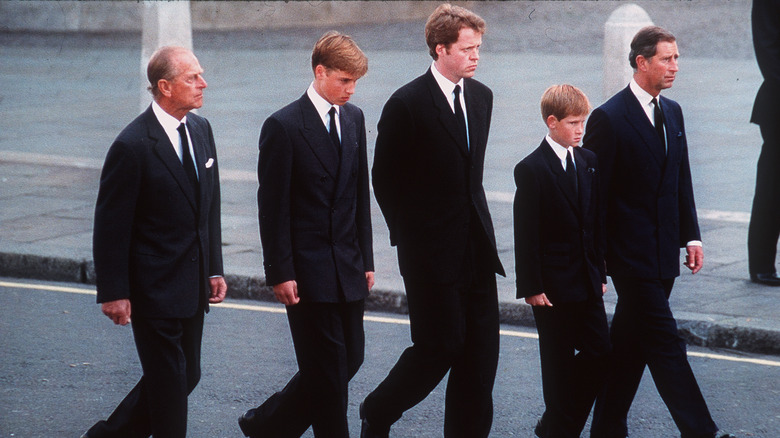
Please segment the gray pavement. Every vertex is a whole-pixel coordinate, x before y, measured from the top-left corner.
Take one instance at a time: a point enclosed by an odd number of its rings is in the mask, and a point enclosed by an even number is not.
[[[138,113],[140,35],[134,34],[0,34],[0,275],[90,283],[92,214],[103,157],[114,136]],[[728,2],[640,2],[657,22],[677,32],[682,53],[681,70],[674,87],[665,94],[679,101],[685,113],[696,195],[705,248],[705,267],[698,275],[682,274],[670,299],[684,334],[691,344],[780,355],[780,290],[757,285],[747,281],[746,238],[756,162],[761,141],[757,126],[747,123],[753,99],[761,80],[749,43],[749,1]],[[560,7],[561,2],[512,2],[475,6],[490,26],[477,77],[495,91],[493,121],[484,179],[507,277],[498,279],[502,316],[506,323],[533,325],[529,307],[514,298],[511,200],[514,189],[511,168],[537,145],[546,131],[537,110],[539,97],[550,83],[571,82],[586,91],[595,107],[602,102],[600,28],[617,2],[568,2]],[[263,120],[274,111],[302,94],[310,82],[309,47],[324,29],[294,29],[285,31],[196,33],[195,46],[209,84],[201,113],[213,124],[222,172],[225,267],[233,296],[269,300],[273,298],[263,286],[262,259],[257,228],[254,174],[258,133]],[[343,27],[362,45],[370,60],[369,74],[359,82],[353,101],[365,110],[370,146],[382,105],[393,90],[425,71],[430,62],[422,41],[422,23],[389,23],[384,25]],[[383,218],[374,204],[373,215],[377,284],[368,307],[387,311],[404,312],[404,297],[394,249],[390,247]],[[607,293],[608,311],[615,305],[614,290]]]

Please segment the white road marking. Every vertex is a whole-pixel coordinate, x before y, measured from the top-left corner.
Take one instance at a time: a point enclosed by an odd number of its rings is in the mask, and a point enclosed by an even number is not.
[[[39,284],[0,281],[0,287],[14,288],[91,295],[96,295],[96,290],[92,288],[78,288]],[[735,356],[731,355],[695,352],[688,352],[688,356],[718,360],[747,363],[759,365],[780,367],[780,361]],[[281,314],[285,313],[285,309],[281,307],[250,304],[228,303],[213,304],[213,307]],[[388,317],[364,315],[365,321],[389,324],[409,325],[409,318],[399,317]],[[499,333],[503,336],[533,339],[539,339],[536,333],[502,329]]]

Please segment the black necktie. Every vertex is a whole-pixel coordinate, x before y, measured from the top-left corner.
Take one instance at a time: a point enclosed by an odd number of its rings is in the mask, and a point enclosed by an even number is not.
[[[576,170],[574,165],[572,156],[574,151],[570,148],[567,152],[566,165],[566,174],[569,181],[574,190],[574,193],[577,194],[578,190]]]
[[[189,148],[189,144],[185,127],[185,126],[182,122],[177,129],[180,135],[182,150],[182,164],[189,180],[197,196],[199,194],[199,188],[198,181],[193,160]]]
[[[663,115],[657,100],[657,99],[653,97],[652,102],[654,106],[654,122],[656,131],[658,136],[661,141],[662,146],[664,155],[666,154],[666,145],[664,129],[664,124]]]
[[[460,101],[460,95],[461,89],[460,85],[456,85],[454,89],[454,109],[456,118],[461,132],[462,138],[466,139],[467,148],[468,146],[468,141],[466,127],[465,118],[463,110]]]
[[[329,129],[329,134],[332,141],[337,150],[341,155],[341,144],[338,133],[336,125],[336,119],[337,115],[335,107],[331,107],[329,114],[330,118]]]

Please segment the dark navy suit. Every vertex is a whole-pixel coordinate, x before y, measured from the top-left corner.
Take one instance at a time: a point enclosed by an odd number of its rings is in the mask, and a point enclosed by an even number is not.
[[[680,275],[680,249],[692,240],[701,240],[694,200],[683,116],[680,106],[674,101],[661,96],[660,101],[666,128],[666,152],[651,122],[630,88],[626,87],[593,112],[589,118],[583,142],[585,147],[596,152],[600,165],[606,229],[606,265],[618,295],[618,301],[611,327],[614,357],[605,391],[597,398],[591,437],[627,437],[627,415],[645,367],[649,367],[660,395],[666,404],[683,437],[710,437],[717,431],[687,360],[685,343],[679,335],[668,301],[675,278]]]
[[[184,436],[186,432],[187,396],[200,380],[200,353],[204,310],[208,310],[209,276],[223,275],[222,263],[219,178],[216,152],[212,130],[207,120],[190,112],[186,117],[197,166],[199,190],[194,189],[165,131],[150,107],[122,131],[109,149],[102,172],[95,214],[93,245],[98,303],[128,298],[131,303],[133,331],[144,375],[107,421],[98,422],[87,434],[91,437],[104,437]]]
[[[368,292],[366,272],[373,271],[372,236],[364,115],[356,105],[344,104],[340,109],[341,153],[334,145],[323,122],[309,96],[305,95],[272,115],[265,121],[260,134],[258,168],[258,200],[259,220],[267,285],[275,285],[291,280],[296,280],[300,303],[286,307],[299,369],[284,389],[273,395],[255,411],[250,427],[259,436],[299,437],[312,425],[316,436],[348,437],[346,416],[348,383],[362,365],[364,354],[363,308]]]

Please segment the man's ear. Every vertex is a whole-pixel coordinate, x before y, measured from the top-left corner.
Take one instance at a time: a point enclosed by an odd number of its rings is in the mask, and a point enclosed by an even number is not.
[[[642,71],[646,71],[647,69],[647,65],[649,61],[647,58],[642,55],[638,55],[636,58],[637,70]]]
[[[165,79],[161,79],[159,80],[158,81],[157,86],[161,94],[166,97],[170,97],[172,93],[171,88],[171,82]]]

